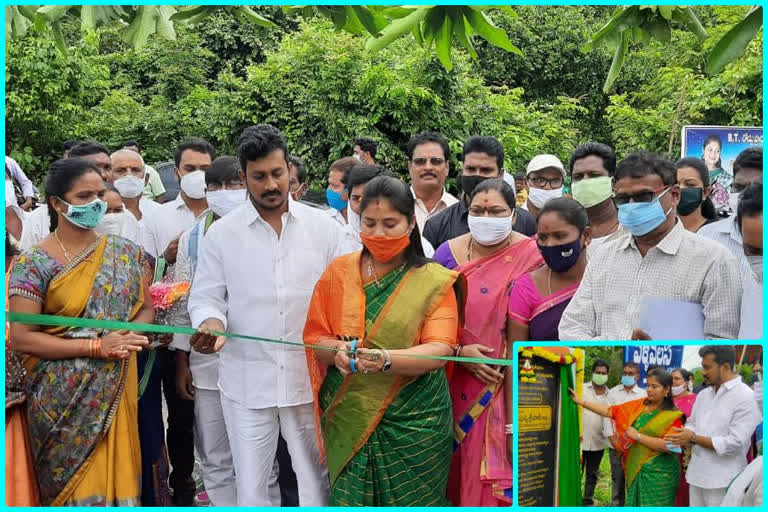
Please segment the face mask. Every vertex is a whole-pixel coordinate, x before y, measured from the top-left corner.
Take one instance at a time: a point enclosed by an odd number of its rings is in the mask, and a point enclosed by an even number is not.
[[[497,217],[474,216],[468,215],[468,222],[469,228],[472,238],[479,244],[485,246],[491,246],[499,243],[508,238],[512,230],[512,216],[496,218]]]
[[[738,204],[740,193],[732,192],[729,195],[729,206],[734,215],[737,211]]]
[[[238,190],[220,190],[212,191],[207,193],[207,203],[214,213],[220,217],[224,216],[245,202],[246,198],[245,190],[240,189]]]
[[[613,193],[612,186],[612,178],[608,176],[603,176],[599,177],[583,179],[572,183],[572,193],[573,199],[580,203],[585,208],[589,208],[601,203],[611,197]]]
[[[555,246],[544,246],[538,243],[538,248],[541,253],[543,258],[550,269],[555,272],[565,272],[575,265],[578,260],[582,250],[581,243],[581,236],[572,242]]]
[[[205,171],[194,171],[181,177],[180,186],[185,195],[192,199],[202,199],[206,197]]]
[[[353,156],[358,162],[362,162],[362,158],[361,157],[358,153],[354,153]]]
[[[746,256],[749,265],[758,283],[762,284],[763,263],[763,259],[762,255],[757,255],[753,256]]]
[[[13,183],[9,180],[5,180],[5,189],[6,207],[11,206],[17,206],[18,204]]]
[[[606,384],[608,379],[608,375],[598,374],[593,374],[592,377],[592,381],[595,385],[602,386]]]
[[[670,190],[670,187],[660,195],[649,202],[635,202],[619,205],[618,212],[618,222],[635,236],[642,236],[652,231],[661,225],[667,218],[669,211],[665,213],[660,203],[660,198]]]
[[[326,192],[326,197],[328,205],[332,208],[338,211],[343,211],[347,206],[348,202],[342,199],[342,194],[334,191],[327,187]]]
[[[138,197],[143,191],[145,187],[144,180],[133,175],[127,175],[114,181],[114,186],[118,191],[122,197],[132,199]]]
[[[398,237],[378,236],[372,236],[361,233],[360,235],[363,243],[373,256],[377,260],[383,263],[389,262],[408,247],[410,243],[410,234],[407,230],[404,234]]]
[[[621,379],[622,386],[623,385],[627,387],[630,387],[635,385],[635,378],[636,377],[632,376],[623,375]]]
[[[99,232],[103,234],[114,235],[120,235],[122,231],[124,220],[124,212],[119,213],[111,213],[105,214],[96,229]]]
[[[550,190],[532,187],[529,187],[529,191],[528,200],[537,208],[541,208],[551,199],[562,197],[562,188],[558,189]]]
[[[465,176],[461,175],[459,181],[460,187],[463,193],[469,198],[477,185],[482,182],[490,178],[485,177],[477,175]]]
[[[673,396],[677,396],[683,393],[686,389],[686,387],[684,383],[683,385],[677,386],[672,386],[671,390]]]
[[[703,201],[703,188],[682,188],[680,201],[677,207],[677,212],[679,215],[686,216],[694,212]]]
[[[361,227],[361,220],[359,214],[355,213],[350,207],[347,211],[348,223],[355,232],[359,234]]]
[[[67,211],[62,214],[68,221],[75,225],[85,229],[92,229],[99,225],[105,215],[107,208],[107,203],[101,199],[97,199],[85,205],[72,205],[60,199],[61,202],[68,206]]]

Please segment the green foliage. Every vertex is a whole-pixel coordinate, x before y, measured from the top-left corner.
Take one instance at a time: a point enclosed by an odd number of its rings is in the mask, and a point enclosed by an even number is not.
[[[6,70],[6,138],[7,152],[18,161],[33,179],[40,182],[45,173],[48,163],[61,154],[60,142],[74,136],[77,124],[83,121],[109,91],[109,69],[95,57],[95,42],[89,37],[66,56],[62,56],[52,40],[40,37],[26,37],[14,41],[7,49]]]
[[[680,131],[682,126],[692,124],[729,125],[733,126],[762,125],[762,35],[754,39],[741,58],[726,67],[722,73],[712,76],[707,75],[704,69],[707,55],[720,36],[738,22],[743,14],[743,7],[718,7],[711,14],[712,27],[707,29],[712,35],[702,46],[697,42],[695,36],[685,31],[673,31],[674,46],[657,43],[651,43],[633,55],[634,66],[642,66],[654,70],[646,82],[611,97],[606,112],[606,118],[617,152],[621,155],[642,148],[676,159],[680,156]]]

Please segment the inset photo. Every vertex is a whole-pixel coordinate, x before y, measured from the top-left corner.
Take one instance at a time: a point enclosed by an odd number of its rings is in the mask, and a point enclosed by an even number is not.
[[[518,506],[596,506],[627,507],[648,506],[671,507],[734,506],[762,506],[762,347],[757,345],[691,345],[557,346],[532,347],[515,344],[518,355],[516,396],[517,500]]]

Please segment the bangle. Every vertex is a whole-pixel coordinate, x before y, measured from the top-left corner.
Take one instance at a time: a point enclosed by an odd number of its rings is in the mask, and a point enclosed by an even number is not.
[[[460,354],[463,348],[463,345],[459,343],[456,347],[455,350],[455,357],[460,357]]]
[[[101,338],[94,338],[96,339],[92,339],[90,344],[91,358],[100,358],[101,348]]]
[[[505,434],[508,435],[512,435],[512,425],[511,423],[505,425]]]

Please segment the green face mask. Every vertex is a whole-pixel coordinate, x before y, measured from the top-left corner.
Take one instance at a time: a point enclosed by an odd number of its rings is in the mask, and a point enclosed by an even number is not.
[[[593,374],[592,377],[592,382],[597,385],[601,386],[605,385],[608,379],[608,375],[598,374]]]
[[[608,176],[603,176],[599,177],[583,179],[572,183],[572,195],[575,200],[582,204],[585,208],[589,208],[598,204],[611,197],[613,193],[612,184],[612,178]]]

